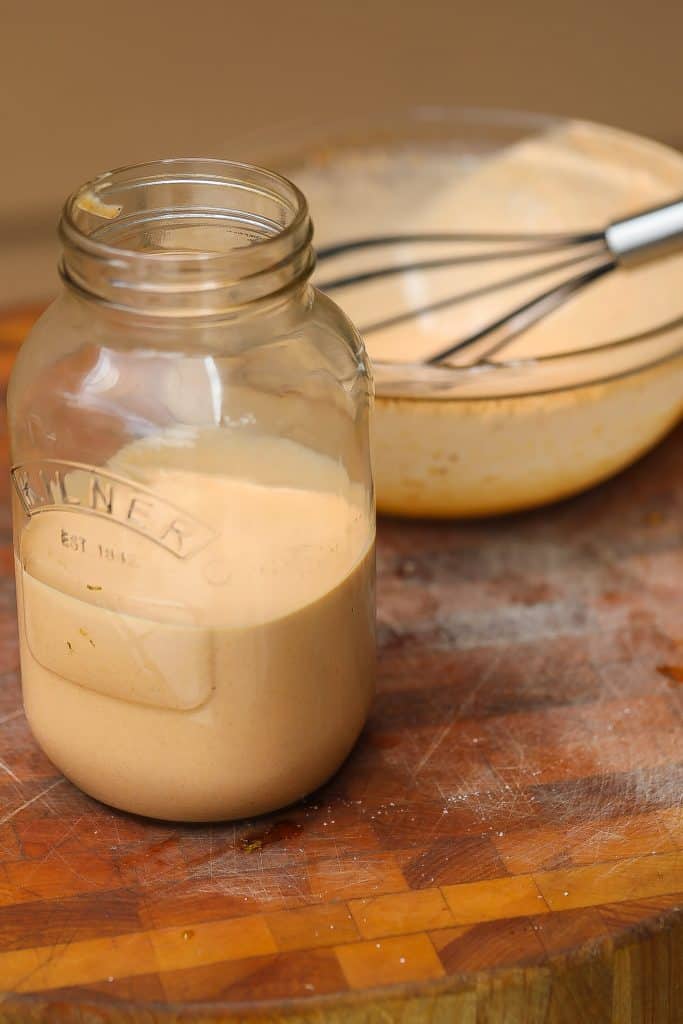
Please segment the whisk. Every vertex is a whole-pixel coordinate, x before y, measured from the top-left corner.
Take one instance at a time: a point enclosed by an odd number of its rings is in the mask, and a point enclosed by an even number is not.
[[[512,234],[500,233],[446,233],[402,234],[362,237],[318,249],[318,264],[325,266],[336,258],[397,245],[456,243],[475,247],[469,255],[446,256],[363,269],[316,283],[324,292],[361,287],[368,282],[416,271],[430,271],[532,257],[549,257],[539,265],[521,273],[504,276],[497,280],[390,316],[359,329],[364,335],[514,286],[533,281],[551,273],[566,272],[562,280],[488,323],[423,360],[427,365],[437,365],[481,342],[485,342],[475,362],[482,363],[501,351],[518,335],[559,307],[592,283],[615,269],[658,257],[683,246],[683,198],[643,211],[610,224],[604,229],[577,234],[561,233]]]

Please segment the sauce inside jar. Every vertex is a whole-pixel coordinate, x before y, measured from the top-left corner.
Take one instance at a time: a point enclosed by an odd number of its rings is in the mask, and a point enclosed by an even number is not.
[[[334,462],[288,440],[227,437],[204,430],[189,450],[141,442],[122,449],[99,476],[66,465],[59,476],[64,495],[76,505],[33,516],[23,535],[17,572],[24,700],[31,727],[50,758],[82,789],[116,806],[154,817],[197,820],[253,815],[293,801],[327,778],[349,751],[365,719],[374,686],[373,526],[363,508],[362,496]],[[228,475],[229,466],[249,466],[248,476]],[[286,465],[287,485],[272,483],[274,467],[281,476]],[[95,514],[84,515],[95,497]]]

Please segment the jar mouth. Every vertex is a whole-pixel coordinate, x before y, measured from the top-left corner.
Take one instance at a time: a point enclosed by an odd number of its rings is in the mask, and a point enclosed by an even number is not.
[[[312,273],[312,226],[305,197],[293,183],[269,170],[243,163],[207,158],[178,158],[125,167],[99,175],[79,188],[66,201],[58,229],[63,245],[62,273],[69,284],[97,299],[149,313],[216,313],[275,293]]]

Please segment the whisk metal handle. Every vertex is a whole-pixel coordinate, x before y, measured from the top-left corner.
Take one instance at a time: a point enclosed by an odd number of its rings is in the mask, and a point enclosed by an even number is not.
[[[661,254],[670,249],[680,248],[683,242],[683,199],[660,206],[612,223],[605,229],[605,240],[608,248],[619,264],[633,264]]]

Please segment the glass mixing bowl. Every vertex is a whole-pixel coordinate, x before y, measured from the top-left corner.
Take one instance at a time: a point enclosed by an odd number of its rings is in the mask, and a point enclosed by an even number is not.
[[[402,327],[399,357],[392,357],[392,336],[368,333],[365,340],[374,366],[376,386],[374,445],[378,507],[381,512],[407,516],[462,517],[499,514],[541,505],[576,493],[620,471],[661,439],[683,416],[683,288],[683,255],[637,271],[617,271],[546,320],[534,347],[524,337],[493,359],[476,366],[426,365],[410,353],[443,348],[454,323],[427,314]],[[683,194],[683,156],[666,146],[615,129],[583,122],[504,111],[428,108],[380,115],[324,127],[289,125],[262,142],[252,140],[249,155],[277,168],[295,181],[309,198],[319,248],[349,238],[420,230],[471,231],[482,225],[487,230],[579,230],[605,226],[611,219]],[[391,313],[434,298],[435,276],[419,271],[393,276],[390,293],[343,289],[333,295],[360,328],[386,314],[372,305],[391,300]],[[455,206],[457,220],[445,221],[449,189],[484,168],[491,177],[468,209]],[[495,169],[520,151],[526,158],[525,178],[509,187]],[[317,269],[318,284],[331,275],[325,262]],[[553,139],[550,158],[537,144]],[[490,309],[480,303],[479,316],[491,317]]]

